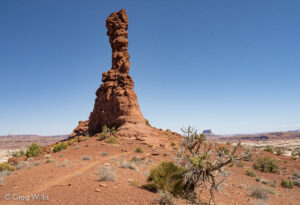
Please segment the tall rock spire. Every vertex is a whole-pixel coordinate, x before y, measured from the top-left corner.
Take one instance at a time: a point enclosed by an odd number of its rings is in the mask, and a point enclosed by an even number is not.
[[[100,87],[96,92],[96,98],[93,110],[90,115],[88,125],[89,133],[92,135],[101,131],[102,127],[105,125],[118,128],[127,123],[136,125],[139,124],[145,125],[145,120],[141,112],[137,101],[137,97],[133,89],[135,84],[129,74],[130,62],[129,63],[128,42],[127,38],[128,36],[128,19],[126,10],[122,9],[118,12],[112,13],[106,20],[107,33],[112,50],[112,66],[110,70],[102,74],[102,83]]]

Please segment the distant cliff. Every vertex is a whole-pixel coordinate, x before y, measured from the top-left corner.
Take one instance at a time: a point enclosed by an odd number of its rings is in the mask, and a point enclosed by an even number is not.
[[[68,138],[69,135],[46,136],[32,135],[7,135],[5,136],[0,136],[0,150],[22,149],[26,148],[31,144],[34,142],[41,145],[48,145]]]

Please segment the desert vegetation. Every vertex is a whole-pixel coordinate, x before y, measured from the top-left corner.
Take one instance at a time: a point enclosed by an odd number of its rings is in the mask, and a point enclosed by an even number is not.
[[[216,204],[214,196],[214,192],[218,189],[219,185],[223,183],[229,176],[229,171],[224,168],[231,163],[238,163],[250,154],[250,150],[243,152],[237,152],[240,145],[239,143],[231,149],[229,148],[217,146],[216,144],[207,142],[206,137],[202,134],[198,134],[194,128],[189,127],[186,129],[182,129],[185,136],[183,137],[182,142],[177,155],[178,157],[177,164],[170,162],[163,162],[152,169],[147,181],[152,182],[145,187],[149,188],[154,188],[160,190],[161,193],[167,194],[171,194],[176,197],[180,196],[194,203],[202,203],[200,198],[196,195],[198,189],[200,194],[204,191],[209,191],[210,195],[209,203],[213,203]]]
[[[41,149],[41,146],[35,143],[32,143],[32,144],[26,152],[26,156],[29,157],[35,157],[39,156],[40,152],[41,152],[40,147]]]
[[[17,151],[9,152],[10,156],[17,158],[22,157],[20,156],[25,156],[26,152],[24,150],[21,150]]]
[[[13,166],[8,163],[0,163],[0,171],[4,171],[5,170],[10,171],[14,171],[15,169]]]
[[[268,152],[273,154],[274,152],[272,147],[270,146],[268,146],[264,148],[264,151]]]
[[[53,146],[52,148],[53,152],[59,152],[65,149],[67,149],[68,145],[65,143],[61,143],[63,142],[59,143]]]
[[[143,149],[141,147],[137,147],[135,151],[135,152],[139,153],[143,153]]]
[[[114,138],[115,138],[116,132],[116,131],[115,127],[110,128],[105,125],[102,128],[102,132],[95,135],[97,136],[99,140],[106,140],[113,137]]]
[[[214,191],[218,189],[219,185],[223,183],[229,176],[229,171],[224,167],[232,162],[237,163],[250,154],[250,151],[243,152],[237,153],[237,151],[240,146],[240,142],[231,149],[232,150],[217,147],[216,144],[209,143],[206,141],[206,137],[202,134],[199,135],[195,129],[191,127],[186,128],[188,129],[182,129],[184,136],[179,154],[181,159],[180,160],[181,166],[185,168],[185,179],[184,192],[183,197],[194,202],[197,198],[196,187],[200,187],[200,193],[203,191],[208,190],[210,194],[210,198],[209,203],[213,202],[215,205]]]
[[[184,176],[185,170],[181,167],[176,165],[172,162],[166,162],[164,161],[152,169],[150,174],[147,179],[147,181],[152,183],[147,185],[148,187],[152,187],[165,193],[170,193],[175,196],[181,195],[183,193],[184,183]]]
[[[99,181],[115,181],[116,179],[116,174],[115,169],[114,167],[104,166],[100,166],[98,171]]]
[[[274,173],[278,174],[279,172],[279,166],[276,160],[268,157],[263,157],[265,158],[258,158],[254,164],[253,163],[253,168],[262,172],[270,173]]]
[[[256,174],[252,169],[248,168],[246,170],[246,175],[253,177],[256,177]]]
[[[256,185],[251,188],[251,196],[257,199],[268,200],[270,194],[275,194],[274,190],[273,190],[269,188],[258,185]]]
[[[294,184],[293,181],[287,181],[283,179],[280,184],[282,187],[286,188],[290,188],[290,189],[294,188]]]

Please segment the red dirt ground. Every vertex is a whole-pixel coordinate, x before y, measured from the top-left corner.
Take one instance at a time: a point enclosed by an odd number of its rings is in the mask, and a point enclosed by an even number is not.
[[[119,144],[112,145],[97,141],[95,137],[90,137],[88,140],[77,143],[60,152],[54,153],[49,153],[54,161],[47,164],[44,154],[30,162],[30,165],[15,171],[9,176],[5,178],[3,184],[0,188],[1,204],[45,204],[80,205],[84,204],[119,205],[136,205],[157,204],[160,198],[159,194],[150,192],[139,187],[146,183],[146,176],[152,167],[164,160],[173,160],[177,151],[173,149],[170,144],[172,140],[178,145],[180,142],[180,137],[172,137],[160,139],[161,146],[150,147],[146,144],[132,139],[118,139]],[[231,171],[231,175],[224,184],[219,192],[216,192],[216,200],[219,205],[229,205],[233,204],[242,205],[274,204],[275,205],[295,205],[300,204],[300,188],[295,186],[293,189],[285,189],[280,186],[281,179],[287,179],[295,172],[300,172],[300,167],[299,158],[292,160],[291,157],[279,156],[264,152],[255,153],[254,159],[264,155],[281,160],[280,167],[286,167],[285,171],[280,169],[280,175],[263,173],[256,171],[257,177],[267,180],[276,180],[276,188],[255,181],[255,177],[246,176],[245,171],[247,167],[251,167],[253,162],[244,162],[244,167],[228,167]],[[97,172],[100,165],[104,165],[109,162],[109,166],[115,166],[117,175],[115,182],[99,182]],[[260,201],[250,196],[250,190],[252,186],[257,184],[274,189],[276,193],[271,195],[267,201]],[[28,203],[23,200],[5,200],[5,194],[24,196],[35,194],[44,194],[48,196],[50,200],[40,200],[38,201],[30,199]],[[121,168],[119,164],[122,158],[129,160],[134,156],[143,159],[143,163],[137,166],[139,170],[134,170],[126,168]],[[188,204],[185,200],[175,199],[175,204]],[[139,154],[135,152],[136,147],[141,147],[144,152]],[[200,198],[204,201],[208,199],[208,195],[205,192]],[[91,160],[82,160],[82,156],[89,156]],[[34,161],[40,161],[39,165],[33,166]],[[107,152],[109,156],[102,156],[101,152]],[[128,181],[135,181],[134,186]],[[61,166],[66,159],[65,166]],[[286,170],[288,175],[283,175]],[[79,150],[76,146],[80,146]],[[283,163],[286,159],[287,163]]]

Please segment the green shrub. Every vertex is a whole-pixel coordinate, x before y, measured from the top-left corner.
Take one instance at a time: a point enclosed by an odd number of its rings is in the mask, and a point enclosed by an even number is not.
[[[77,142],[77,140],[75,139],[71,139],[73,140],[68,141],[68,145],[70,146]]]
[[[223,154],[228,155],[230,152],[230,150],[225,147],[220,147],[217,149],[218,153],[225,153]]]
[[[97,136],[99,140],[102,140],[107,139],[113,136],[115,136],[116,132],[116,131],[115,127],[109,128],[105,125],[102,128],[102,132],[97,134],[96,136]]]
[[[297,157],[296,156],[292,156],[291,159],[293,160],[297,160]]]
[[[269,158],[269,157],[265,157],[262,159],[263,158],[258,158],[254,164],[253,163],[253,168],[259,170],[263,172],[270,173],[279,173],[279,165],[278,165],[276,160],[272,159]]]
[[[184,169],[175,165],[173,162],[166,162],[164,161],[152,169],[150,174],[147,179],[148,182],[152,182],[152,186],[156,188],[158,190],[167,191],[176,196],[181,194],[183,190],[184,174]]]
[[[4,171],[5,170],[10,171],[14,171],[15,169],[13,166],[8,163],[0,163],[0,171]]]
[[[135,152],[139,153],[143,153],[143,149],[141,147],[137,147],[135,151]]]
[[[287,181],[283,179],[281,182],[281,186],[285,188],[290,188],[291,190],[294,186],[294,185],[293,181]]]
[[[19,150],[21,151],[16,151],[11,153],[11,157],[12,156],[16,158],[23,156],[26,154],[24,150]]]
[[[267,146],[264,150],[264,151],[272,153],[274,153],[273,150],[274,149],[270,146]]]
[[[248,168],[246,170],[246,175],[253,177],[256,177],[256,174],[252,169]]]
[[[41,152],[40,149],[41,146],[35,143],[32,143],[32,144],[26,152],[26,156],[29,157],[35,157],[39,156],[40,152]]]
[[[275,151],[276,155],[280,155],[279,156],[283,154],[284,152],[283,148],[276,148]]]
[[[62,150],[67,149],[68,145],[64,143],[59,143],[55,145],[52,147],[52,148],[54,152],[58,152]]]
[[[151,126],[149,120],[146,119],[145,122],[147,126]]]
[[[115,136],[111,136],[104,142],[111,144],[116,144],[117,142],[117,141]]]
[[[176,143],[172,141],[171,144],[171,146],[176,146]]]

